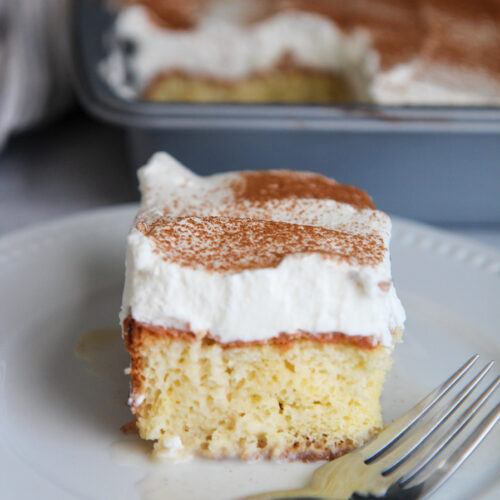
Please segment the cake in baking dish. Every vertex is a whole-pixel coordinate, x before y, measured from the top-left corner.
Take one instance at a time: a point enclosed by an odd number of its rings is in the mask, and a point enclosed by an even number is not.
[[[356,102],[375,102],[381,104],[428,104],[479,105],[500,103],[500,6],[497,0],[364,0],[354,2],[335,0],[130,0],[118,13],[115,28],[117,38],[131,48],[125,73],[131,75],[133,91],[144,98],[152,100],[194,102],[306,102],[313,103]]]
[[[142,205],[127,239],[126,278],[121,315],[125,343],[131,357],[131,384],[129,405],[136,417],[140,436],[155,442],[155,452],[178,461],[196,455],[218,458],[313,460],[334,458],[363,443],[382,428],[380,396],[385,376],[391,365],[391,353],[402,332],[405,315],[392,283],[389,254],[390,218],[376,209],[366,192],[316,174],[283,170],[230,172],[201,178],[164,153],[158,153],[139,171]]]

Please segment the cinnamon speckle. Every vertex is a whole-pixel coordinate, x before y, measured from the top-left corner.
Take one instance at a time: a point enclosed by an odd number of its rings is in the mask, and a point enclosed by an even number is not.
[[[239,272],[249,269],[275,267],[288,255],[311,253],[318,253],[329,259],[344,260],[356,265],[372,265],[382,261],[386,250],[382,238],[375,234],[356,234],[320,227],[276,221],[214,216],[204,217],[173,217],[163,216],[148,224],[142,222],[135,227],[154,241],[155,248],[166,260],[190,267],[203,267],[208,270],[222,273]]]
[[[235,200],[243,199],[253,201],[263,201],[271,199],[299,198],[330,199],[340,202],[349,204],[357,208],[367,208],[376,209],[368,194],[355,186],[341,184],[318,174],[305,172],[296,172],[284,170],[271,171],[243,172],[232,184]]]

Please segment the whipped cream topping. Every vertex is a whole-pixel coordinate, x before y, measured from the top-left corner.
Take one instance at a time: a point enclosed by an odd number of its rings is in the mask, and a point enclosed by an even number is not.
[[[454,105],[484,105],[500,103],[500,82],[484,72],[467,70],[447,64],[415,60],[407,63],[397,65],[387,71],[380,73],[374,80],[372,91],[376,102],[392,105],[439,105],[444,103]]]
[[[169,70],[176,70],[195,75],[213,77],[226,80],[234,80],[273,68],[284,56],[291,55],[294,62],[303,67],[319,70],[336,71],[345,76],[357,95],[366,97],[367,83],[377,67],[377,57],[370,47],[369,35],[364,31],[354,31],[348,34],[339,30],[333,22],[319,15],[297,11],[279,13],[256,24],[245,25],[218,13],[204,16],[194,30],[169,30],[154,24],[146,8],[140,5],[133,5],[120,12],[117,18],[115,30],[119,39],[131,40],[135,46],[130,62],[139,92],[145,89],[157,75]]]
[[[405,314],[392,283],[388,248],[391,226],[389,216],[379,211],[329,199],[300,198],[240,199],[237,187],[249,174],[233,172],[204,177],[198,176],[164,153],[158,153],[139,172],[142,201],[142,208],[128,237],[127,247],[126,278],[121,315],[122,322],[129,314],[138,321],[158,326],[190,331],[200,335],[208,334],[222,342],[260,341],[275,337],[282,333],[342,333],[346,335],[370,337],[375,344],[392,346],[392,332],[404,324]],[[255,225],[295,225],[297,231],[330,232],[343,240],[324,240],[320,249],[284,245],[285,250],[277,261],[260,260],[259,251],[267,245],[240,245],[246,254],[233,256],[233,248],[207,248],[214,240],[214,234],[208,236],[195,222],[213,217],[220,228],[225,219],[242,224],[249,221]],[[183,252],[168,239],[162,240],[152,228],[166,227],[166,219],[176,226],[177,235],[187,242],[195,241],[207,258],[187,259],[189,249]],[[344,242],[350,241],[368,242],[368,247]],[[222,256],[224,265],[209,265]],[[224,237],[217,239],[217,245],[225,245]],[[297,174],[286,172],[282,175],[293,178]],[[308,182],[317,182],[317,175]],[[295,254],[291,247],[301,250]]]

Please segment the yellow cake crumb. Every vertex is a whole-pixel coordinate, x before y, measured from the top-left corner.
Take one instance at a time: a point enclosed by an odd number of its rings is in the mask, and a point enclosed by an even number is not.
[[[333,73],[292,70],[275,70],[265,74],[252,75],[240,81],[225,81],[173,72],[158,76],[145,91],[145,98],[156,101],[187,102],[202,102],[279,103],[335,103],[352,101],[354,97],[353,91],[347,83],[345,79]]]
[[[179,460],[198,455],[215,458],[236,457],[248,460],[261,458],[314,460],[332,458],[360,445],[381,429],[382,423],[379,399],[386,373],[391,365],[390,350],[382,346],[366,350],[353,345],[326,343],[308,339],[295,340],[286,347],[271,344],[228,347],[198,338],[192,341],[164,336],[141,342],[141,346],[136,352],[135,364],[141,367],[141,381],[133,396],[138,404],[135,409],[141,437],[156,441],[155,453]]]

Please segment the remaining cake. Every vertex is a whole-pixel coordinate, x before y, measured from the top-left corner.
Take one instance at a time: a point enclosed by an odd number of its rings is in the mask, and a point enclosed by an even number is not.
[[[367,0],[352,2],[334,0],[130,0],[118,14],[115,29],[117,38],[132,48],[127,60],[131,91],[151,100],[197,102],[373,102],[388,104],[500,104],[500,7],[497,0]]]
[[[358,188],[337,183],[318,174],[281,170],[215,174],[208,177],[197,176],[164,153],[158,153],[139,171],[142,205],[127,240],[126,280],[121,315],[125,342],[131,357],[131,390],[129,404],[136,417],[141,437],[155,441],[155,452],[178,460],[198,455],[216,458],[229,457],[315,460],[334,458],[366,441],[383,426],[379,399],[393,348],[402,333],[404,312],[392,283],[389,256],[390,218],[375,208],[369,196]]]

